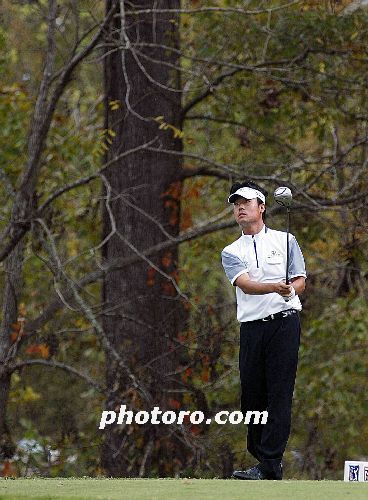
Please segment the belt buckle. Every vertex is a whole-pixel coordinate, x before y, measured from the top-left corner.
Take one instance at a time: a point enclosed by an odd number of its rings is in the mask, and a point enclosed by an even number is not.
[[[274,314],[271,314],[267,317],[262,319],[262,321],[269,321],[274,319]]]

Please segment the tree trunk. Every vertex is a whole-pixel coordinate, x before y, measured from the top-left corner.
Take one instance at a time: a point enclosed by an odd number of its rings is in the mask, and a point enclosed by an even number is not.
[[[183,301],[176,287],[178,267],[178,248],[151,257],[149,263],[144,259],[126,269],[107,274],[103,284],[103,299],[106,311],[103,317],[103,327],[112,345],[125,361],[149,394],[149,398],[143,398],[120,367],[108,349],[106,353],[106,373],[108,386],[111,392],[107,399],[106,409],[117,411],[122,403],[137,411],[142,410],[149,411],[156,405],[162,410],[179,408],[182,400],[174,390],[181,387],[177,376],[172,374],[182,363],[184,354],[177,346],[177,336],[185,318]],[[107,161],[124,152],[156,139],[152,147],[178,151],[182,151],[182,140],[173,134],[180,126],[181,94],[167,88],[180,89],[180,79],[178,70],[161,63],[179,64],[178,55],[161,47],[135,47],[135,43],[161,45],[178,48],[179,40],[179,16],[171,14],[148,14],[130,15],[122,10],[152,8],[152,1],[120,1],[120,16],[116,16],[107,38],[107,44],[113,43],[131,45],[134,49],[111,51],[112,47],[107,47],[105,64],[106,128],[116,133],[107,154]],[[175,237],[179,232],[181,184],[180,175],[182,166],[181,157],[143,149],[125,157],[104,171],[111,188],[110,215],[103,202],[103,239],[111,232],[111,216],[115,219],[116,231],[103,247],[103,258],[109,260],[118,257],[128,257],[166,239],[165,232]],[[108,475],[115,476],[170,476],[182,468],[187,457],[184,446],[171,425],[112,425],[105,428],[105,443],[102,454],[102,463]],[[155,2],[156,8],[179,8],[180,0],[160,0]],[[144,68],[140,67],[131,51],[139,50],[142,54],[136,54]],[[163,122],[171,126],[158,129]],[[113,0],[107,0],[108,10]],[[109,194],[104,187],[104,198]]]
[[[5,282],[3,296],[2,317],[0,333],[0,458],[11,458],[15,450],[6,420],[8,399],[11,380],[11,375],[5,366],[14,354],[11,349],[12,345],[11,335],[11,331],[16,329],[11,325],[17,323],[18,313],[18,306],[19,296],[22,289],[23,279],[22,281],[24,238],[17,244],[10,255],[5,262]]]

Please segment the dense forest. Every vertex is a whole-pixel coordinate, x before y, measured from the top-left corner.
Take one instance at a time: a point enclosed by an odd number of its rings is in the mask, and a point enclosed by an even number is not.
[[[210,416],[221,410],[238,410],[240,390],[238,368],[239,328],[235,312],[235,294],[222,269],[220,251],[241,234],[226,198],[234,181],[253,180],[268,190],[266,225],[284,231],[285,211],[270,196],[277,186],[289,186],[294,195],[290,229],[302,247],[307,269],[307,286],[302,298],[302,337],[293,406],[292,432],[285,455],[286,477],[313,479],[341,479],[344,460],[367,458],[368,285],[367,247],[368,155],[368,15],[364,1],[232,0],[3,0],[0,6],[0,199],[0,237],[1,322],[0,333],[0,473],[4,476],[229,477],[234,466],[251,466],[252,460],[245,450],[245,425],[196,425],[186,420],[183,425],[114,425],[98,429],[102,410],[117,411],[122,403],[135,412],[157,406],[170,410],[199,410]]]

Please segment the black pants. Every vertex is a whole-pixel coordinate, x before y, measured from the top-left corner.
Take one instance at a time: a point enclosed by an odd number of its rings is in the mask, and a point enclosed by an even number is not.
[[[295,313],[286,317],[269,321],[255,321],[241,323],[240,336],[239,366],[242,392],[241,397],[241,409],[244,414],[248,411],[256,410],[261,411],[268,410],[268,419],[266,424],[248,424],[247,449],[261,464],[261,468],[271,477],[282,479],[282,468],[281,461],[290,433],[292,399],[296,374],[301,331],[299,313]]]

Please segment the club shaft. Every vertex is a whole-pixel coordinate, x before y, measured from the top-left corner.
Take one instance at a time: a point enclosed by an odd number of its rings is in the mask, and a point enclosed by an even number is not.
[[[290,210],[291,209],[287,208],[287,228],[286,235],[287,233],[286,250],[286,284],[289,284],[289,241],[290,221]]]

